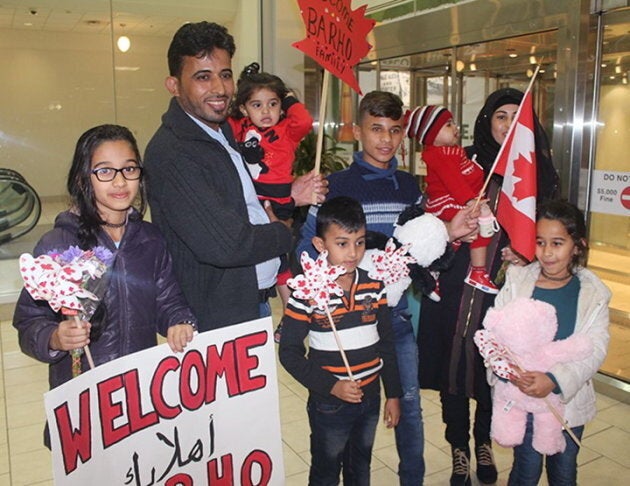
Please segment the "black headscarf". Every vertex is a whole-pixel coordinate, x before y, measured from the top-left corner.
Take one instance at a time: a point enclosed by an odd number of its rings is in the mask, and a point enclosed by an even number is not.
[[[507,104],[520,105],[525,93],[513,88],[502,88],[489,95],[475,122],[473,145],[466,148],[468,156],[477,155],[476,161],[483,167],[486,172],[490,169],[500,149],[500,144],[493,138],[491,128],[491,121],[493,113],[499,108]],[[537,168],[538,202],[559,197],[559,178],[553,165],[549,143],[547,136],[535,113],[534,112],[535,137]]]

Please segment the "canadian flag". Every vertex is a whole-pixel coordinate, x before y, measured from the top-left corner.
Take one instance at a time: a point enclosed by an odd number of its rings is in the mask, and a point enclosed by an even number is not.
[[[535,240],[536,236],[535,223],[537,187],[536,182],[536,161],[534,127],[534,120],[531,91],[528,89],[521,103],[515,120],[497,157],[495,172],[503,176],[503,182],[497,209],[497,219],[510,238],[512,248],[530,261],[535,257]]]

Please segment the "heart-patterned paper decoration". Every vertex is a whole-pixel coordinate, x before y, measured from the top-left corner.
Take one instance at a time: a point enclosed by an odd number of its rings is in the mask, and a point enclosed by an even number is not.
[[[84,274],[87,270],[84,263],[62,265],[58,263],[50,255],[41,255],[35,258],[26,252],[20,256],[19,265],[25,288],[34,299],[47,301],[52,309],[57,312],[63,307],[78,310],[84,310],[80,299],[99,300],[95,295],[82,287]]]
[[[301,255],[301,263],[304,273],[296,276],[287,281],[287,285],[293,289],[293,294],[296,298],[306,300],[313,300],[319,310],[326,310],[330,299],[330,295],[343,296],[343,289],[334,281],[341,275],[346,273],[346,269],[342,266],[331,266],[328,262],[327,258],[328,252],[323,250],[315,261],[305,251]]]
[[[484,329],[476,332],[473,339],[479,350],[487,366],[490,366],[496,375],[504,379],[509,380],[515,376],[518,376],[518,366],[514,361],[508,349],[497,341],[492,332]]]

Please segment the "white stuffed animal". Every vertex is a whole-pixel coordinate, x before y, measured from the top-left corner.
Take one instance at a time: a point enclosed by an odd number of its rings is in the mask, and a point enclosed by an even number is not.
[[[394,308],[412,281],[417,290],[429,296],[437,286],[431,270],[441,271],[449,267],[453,257],[453,251],[449,243],[448,233],[445,224],[432,214],[426,214],[419,203],[408,207],[400,214],[394,227],[393,238],[388,239],[383,233],[368,232],[367,251],[359,266],[369,272],[370,277],[385,282],[389,306]]]

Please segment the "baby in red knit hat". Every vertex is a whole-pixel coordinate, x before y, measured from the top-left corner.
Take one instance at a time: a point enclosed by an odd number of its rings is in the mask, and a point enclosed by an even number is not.
[[[484,170],[475,162],[467,157],[464,149],[458,145],[460,131],[454,122],[452,113],[443,106],[427,105],[415,108],[408,116],[407,135],[423,144],[422,158],[427,166],[426,186],[427,201],[425,210],[445,221],[450,221],[459,210],[468,205],[473,204],[482,189],[484,181]],[[471,265],[464,282],[489,294],[495,294],[499,291],[486,272],[486,255],[490,237],[479,235],[470,245]],[[480,223],[485,220],[490,221],[492,226],[496,226],[496,221],[488,205],[484,203],[481,207]]]

